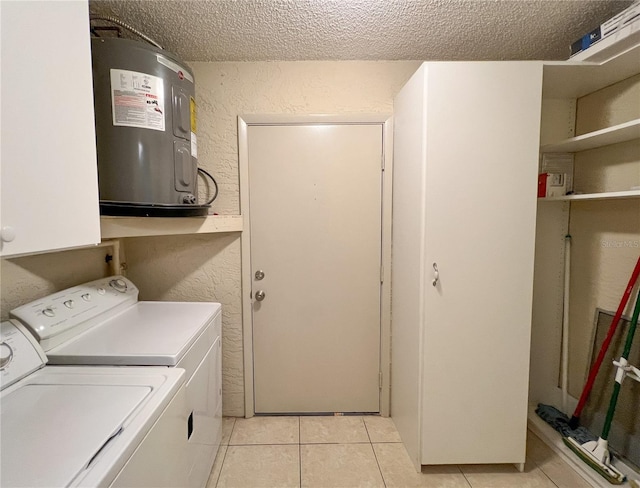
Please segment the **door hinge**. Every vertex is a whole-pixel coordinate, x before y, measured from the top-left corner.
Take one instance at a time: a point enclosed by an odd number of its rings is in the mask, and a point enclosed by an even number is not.
[[[380,283],[383,283],[384,281],[384,265],[381,265],[380,270]]]
[[[383,172],[385,169],[385,162],[384,153],[381,158],[381,168]]]
[[[383,383],[383,373],[381,372],[379,372],[379,389],[382,389]]]

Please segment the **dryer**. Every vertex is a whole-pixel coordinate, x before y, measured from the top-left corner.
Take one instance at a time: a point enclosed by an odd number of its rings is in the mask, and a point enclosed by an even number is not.
[[[129,280],[121,276],[115,276],[75,286],[11,310],[11,316],[23,322],[37,338],[44,349],[51,365],[134,366],[158,366],[182,368],[186,371],[186,398],[189,411],[186,449],[188,464],[188,480],[181,485],[197,488],[205,486],[214,462],[221,438],[222,403],[221,398],[221,307],[220,303],[138,301],[138,288]]]
[[[0,422],[1,426],[0,482],[2,486],[21,487],[88,487],[105,486],[168,487],[183,486],[188,474],[185,431],[187,423],[186,393],[184,388],[185,372],[179,368],[123,368],[59,367],[45,366],[46,356],[31,334],[16,321],[1,322],[0,360],[1,402]]]

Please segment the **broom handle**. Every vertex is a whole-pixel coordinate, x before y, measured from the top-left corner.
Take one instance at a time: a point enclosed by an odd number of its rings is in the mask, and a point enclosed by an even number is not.
[[[588,397],[595,381],[596,377],[617,327],[630,296],[633,288],[640,274],[640,256],[636,264],[628,284],[605,339],[601,347],[595,362],[589,372],[588,378],[574,412],[570,421],[570,425],[574,428],[578,425],[580,415],[586,403]]]
[[[621,377],[617,371],[614,387],[602,432],[601,438],[607,441],[615,410],[618,397],[621,387],[622,380],[624,379],[624,373]],[[636,301],[635,307],[629,328],[627,334],[626,340],[622,356],[626,361],[629,356],[640,313],[640,292]]]
[[[633,340],[634,336],[637,326],[640,314],[640,292],[639,292],[635,307],[628,332],[622,356],[622,357],[628,361],[631,350]]]

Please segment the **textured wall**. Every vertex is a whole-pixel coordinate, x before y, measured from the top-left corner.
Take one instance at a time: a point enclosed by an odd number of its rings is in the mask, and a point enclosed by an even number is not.
[[[588,368],[593,337],[594,317],[596,307],[614,311],[616,310],[636,261],[640,255],[640,200],[630,200],[573,202],[571,206],[570,232],[572,236],[572,245],[570,319],[570,394],[579,396]],[[584,193],[627,190],[634,186],[640,186],[640,139],[575,154],[575,189]],[[577,105],[576,134],[592,131],[640,117],[640,76],[636,76],[579,99]],[[635,296],[627,306],[626,313],[631,316]]]
[[[109,267],[104,259],[111,250],[102,248],[96,248],[43,254],[27,257],[0,260],[1,293],[1,320],[9,319],[9,311],[19,306],[57,291],[88,281],[100,278],[109,274]]]
[[[577,108],[576,135],[579,135],[631,120],[640,116],[640,75],[636,75],[613,85],[602,89],[578,100]]]
[[[216,177],[220,186],[220,195],[213,208],[220,214],[239,214],[238,154],[237,145],[237,115],[253,113],[285,113],[306,114],[315,113],[392,112],[392,98],[418,66],[418,62],[264,62],[260,63],[190,63],[195,72],[198,109],[199,163]],[[244,383],[240,281],[241,254],[239,234],[215,234],[135,238],[123,240],[129,276],[139,287],[141,300],[220,301],[223,305],[223,414],[234,416],[244,416]],[[109,273],[104,261],[104,249],[57,253],[2,261],[2,318],[6,318],[11,308],[72,285],[105,276]]]

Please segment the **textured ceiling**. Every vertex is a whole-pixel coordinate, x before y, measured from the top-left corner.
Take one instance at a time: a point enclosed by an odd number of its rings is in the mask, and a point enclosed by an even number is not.
[[[154,39],[166,49],[189,61],[337,60],[500,60],[523,59],[566,59],[572,42],[633,2],[629,0],[210,0],[171,1],[159,0],[92,0],[90,4],[91,13],[114,16],[130,24]]]

